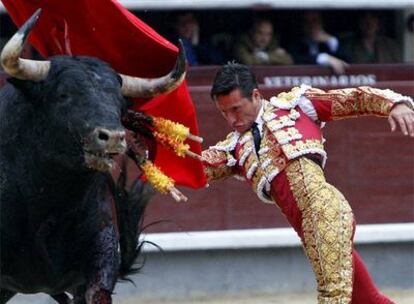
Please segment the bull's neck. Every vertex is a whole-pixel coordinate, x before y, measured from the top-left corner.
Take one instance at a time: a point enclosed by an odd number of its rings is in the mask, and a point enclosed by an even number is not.
[[[36,181],[48,185],[54,185],[58,189],[69,189],[75,187],[82,191],[85,188],[90,184],[91,180],[93,180],[95,173],[91,171],[87,171],[81,168],[76,170],[71,168],[70,169],[56,163],[46,161],[43,165],[40,162],[35,172],[34,177]]]
[[[80,199],[84,195],[88,188],[96,177],[96,173],[86,170],[81,167],[78,169],[69,168],[55,161],[39,155],[37,158],[30,160],[25,164],[28,173],[29,171],[31,176],[27,176],[27,181],[22,181],[27,187],[28,193],[31,192],[34,197],[50,197],[54,200]],[[24,180],[26,177],[22,177]]]

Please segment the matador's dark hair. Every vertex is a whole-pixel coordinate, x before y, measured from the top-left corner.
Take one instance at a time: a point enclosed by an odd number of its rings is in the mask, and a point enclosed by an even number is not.
[[[227,95],[232,91],[236,89],[240,89],[243,97],[250,99],[254,88],[258,88],[258,84],[255,76],[246,65],[239,64],[234,62],[229,62],[222,66],[216,74],[210,94],[211,97],[214,101],[218,96]]]

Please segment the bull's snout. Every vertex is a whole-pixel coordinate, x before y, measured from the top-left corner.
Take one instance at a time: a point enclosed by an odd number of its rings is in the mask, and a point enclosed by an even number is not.
[[[121,153],[125,152],[126,148],[126,135],[125,131],[115,130],[111,130],[104,128],[95,128],[89,136],[87,142],[88,150],[101,151],[108,153]]]

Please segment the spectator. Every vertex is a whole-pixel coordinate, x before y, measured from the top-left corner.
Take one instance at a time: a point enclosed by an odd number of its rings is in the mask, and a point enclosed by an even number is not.
[[[308,11],[304,13],[303,24],[303,36],[297,40],[292,45],[291,50],[295,63],[304,64],[317,64],[331,67],[335,73],[340,74],[344,73],[347,66],[346,62],[339,58],[339,42],[336,37],[326,32],[323,26],[322,18],[319,12],[313,11]]]
[[[192,13],[184,13],[177,16],[176,25],[176,39],[182,39],[185,49],[188,62],[190,66],[194,66],[208,64],[222,64],[226,61],[223,56],[220,52],[205,41],[200,41],[200,31],[199,24],[197,20]]]
[[[380,21],[378,16],[371,13],[367,13],[362,16],[359,21],[359,29],[358,34],[344,40],[344,50],[349,58],[349,62],[354,63],[393,63],[402,61],[401,51],[396,42],[390,38],[380,34]]]
[[[293,62],[292,58],[284,49],[279,46],[277,41],[274,36],[273,24],[267,19],[256,19],[253,24],[252,29],[249,34],[242,36],[235,49],[235,57],[242,63],[250,65],[271,65],[292,64]]]
[[[414,63],[414,13],[413,13],[408,16],[407,15],[407,20],[406,24],[407,30],[405,36],[405,55],[403,59],[406,62]]]

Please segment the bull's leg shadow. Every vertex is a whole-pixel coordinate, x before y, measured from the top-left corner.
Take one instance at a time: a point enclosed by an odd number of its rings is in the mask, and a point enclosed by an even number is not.
[[[3,304],[8,302],[16,293],[14,292],[9,291],[4,289],[0,289],[0,304]]]

